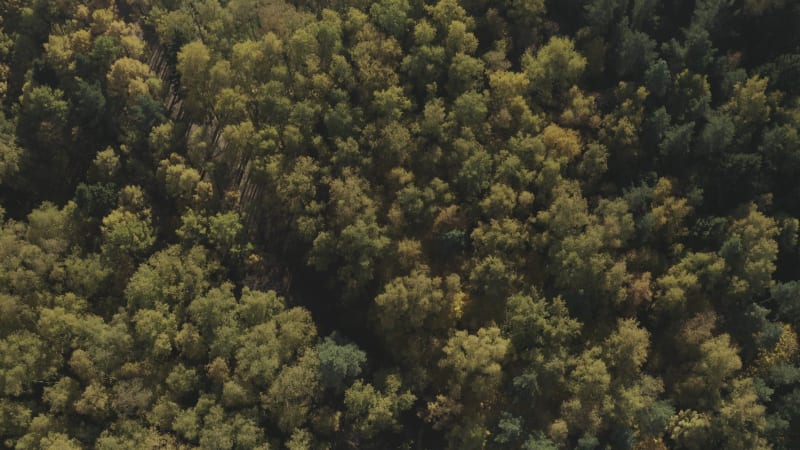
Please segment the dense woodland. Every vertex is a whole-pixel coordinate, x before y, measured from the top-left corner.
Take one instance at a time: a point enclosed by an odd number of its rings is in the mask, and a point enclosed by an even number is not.
[[[800,2],[793,0],[214,0],[3,0],[0,11],[0,446],[19,449],[714,449],[800,449],[800,36]]]

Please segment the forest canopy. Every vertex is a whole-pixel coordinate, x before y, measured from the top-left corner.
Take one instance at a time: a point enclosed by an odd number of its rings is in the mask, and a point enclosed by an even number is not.
[[[800,449],[800,90],[800,2],[788,0],[305,0],[13,0],[0,2],[0,446],[17,449],[526,449]]]

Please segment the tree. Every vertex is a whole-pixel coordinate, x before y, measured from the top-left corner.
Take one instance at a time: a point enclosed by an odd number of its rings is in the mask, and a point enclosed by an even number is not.
[[[161,161],[157,171],[157,175],[164,185],[165,189],[169,195],[175,198],[182,207],[193,203],[202,204],[202,201],[206,195],[204,191],[210,187],[207,182],[204,183],[198,170],[188,165],[185,159],[177,154],[173,153],[169,158]]]
[[[737,83],[734,87],[734,91],[731,98],[724,108],[730,113],[737,128],[742,131],[755,128],[767,122],[773,109],[771,105],[775,98],[766,94],[768,80],[757,76],[750,78],[744,83]]]
[[[630,28],[627,23],[623,23],[620,27],[620,39],[617,48],[617,62],[616,67],[617,73],[623,76],[638,76],[650,67],[657,54],[655,50],[656,46],[656,42],[645,33],[640,31],[636,31]]]
[[[437,26],[444,31],[454,21],[459,21],[466,25],[473,25],[473,19],[467,15],[466,10],[455,0],[440,0],[434,5],[426,5],[425,9]]]
[[[68,104],[63,98],[63,91],[45,86],[35,86],[28,84],[20,100],[20,108],[17,125],[17,133],[25,144],[34,145],[56,145],[63,142],[59,132],[62,127],[66,125],[68,109]]]
[[[376,202],[369,196],[369,185],[367,181],[357,176],[351,176],[341,179],[335,179],[326,181],[330,188],[330,198],[327,205],[330,210],[328,229],[320,232],[314,240],[308,258],[308,263],[320,270],[325,270],[332,266],[338,267],[337,276],[343,286],[346,297],[355,298],[374,277],[377,264],[384,256],[389,243],[385,228],[377,223],[376,210]]]
[[[209,50],[203,43],[195,41],[187,44],[181,49],[177,56],[177,63],[176,68],[181,77],[181,85],[185,92],[187,104],[184,108],[197,119],[201,119],[208,109],[208,104],[212,98],[208,95],[212,90],[210,84],[211,55]]]
[[[777,310],[781,318],[789,321],[796,326],[800,323],[800,282],[795,281],[784,283],[777,283],[770,289],[771,297],[777,307]]]
[[[616,0],[595,0],[587,3],[584,7],[584,13],[587,20],[592,26],[592,28],[601,34],[605,34],[608,29],[617,19],[620,14],[627,4],[627,2]]]
[[[302,426],[308,419],[315,401],[319,394],[319,373],[318,369],[319,361],[315,351],[307,351],[296,364],[283,368],[267,392],[261,394],[262,405],[269,411],[281,430],[287,432]]]
[[[5,116],[0,114],[0,185],[7,184],[9,180],[16,174],[19,169],[20,162],[22,155],[22,149],[17,145],[13,130],[13,126],[6,120]]]
[[[237,303],[233,293],[233,286],[230,284],[223,284],[222,286],[212,289],[207,293],[196,298],[189,304],[187,310],[189,317],[200,333],[209,339],[209,343],[213,343],[215,336],[220,328],[227,326],[236,326],[236,311]]]
[[[693,449],[701,449],[710,444],[710,421],[708,415],[692,410],[682,410],[672,418],[670,425],[670,436],[680,448]]]
[[[448,396],[453,399],[462,402],[468,409],[464,411],[467,416],[480,413],[477,408],[481,405],[487,405],[491,403],[495,394],[495,390],[501,380],[502,374],[502,363],[508,351],[509,341],[501,335],[499,328],[495,327],[480,328],[476,334],[470,334],[465,331],[457,331],[447,342],[443,349],[444,356],[439,362],[439,366],[450,376],[447,382]]]
[[[468,55],[464,53],[458,53],[452,57],[450,66],[448,71],[447,88],[450,95],[454,98],[465,92],[472,91],[478,91],[484,84],[484,63],[479,59]]]
[[[3,356],[0,362],[0,387],[5,397],[18,397],[29,392],[35,382],[45,381],[55,376],[60,362],[56,359],[57,355],[48,350],[45,341],[35,334],[24,330],[19,330],[3,338],[0,342]]]
[[[709,121],[704,127],[699,140],[698,145],[703,152],[709,155],[718,155],[725,152],[733,142],[735,131],[735,126],[731,119],[725,114],[715,114],[708,117]]]
[[[529,80],[525,73],[520,73],[503,70],[489,71],[488,75],[490,102],[490,107],[493,112],[491,118],[493,127],[499,129],[507,129],[509,133],[517,130],[521,131],[534,132],[538,127],[537,119],[533,115],[530,107],[525,99],[525,95],[529,90]]]
[[[649,349],[649,334],[646,330],[639,327],[635,320],[629,319],[622,319],[618,321],[617,328],[604,342],[604,356],[615,378],[630,379],[638,377],[642,367],[648,357]]]
[[[775,260],[777,256],[778,246],[774,239],[778,232],[777,226],[774,220],[765,216],[757,210],[755,205],[751,204],[747,211],[747,216],[735,221],[731,226],[728,239],[720,249],[720,253],[733,270],[735,277],[732,281],[735,291],[757,294],[773,286],[772,275],[775,269]]]
[[[520,365],[518,370],[511,373],[513,387],[511,391],[518,398],[547,404],[560,402],[563,396],[565,374],[571,346],[580,333],[581,324],[569,315],[566,303],[558,297],[548,301],[538,292],[534,291],[527,295],[518,294],[510,297],[506,304],[505,325],[513,350],[509,358]]]
[[[684,224],[692,212],[692,208],[689,204],[687,199],[675,196],[673,181],[667,178],[660,178],[654,187],[653,196],[653,206],[651,212],[653,220],[653,231],[667,243],[674,242],[687,233],[687,230]]]
[[[680,404],[701,409],[714,409],[719,407],[723,389],[728,388],[733,380],[733,376],[742,368],[742,362],[738,354],[738,349],[732,344],[729,334],[721,334],[714,336],[712,332],[714,325],[714,315],[699,315],[685,324],[680,337],[686,342],[690,358],[688,374],[676,384],[675,389]]]
[[[360,218],[354,223],[346,226],[336,238],[329,232],[322,231],[314,241],[308,262],[320,270],[324,270],[331,266],[333,262],[341,258],[337,275],[345,291],[345,296],[353,298],[360,294],[365,285],[374,278],[377,262],[382,259],[385,250],[389,244],[389,239],[385,235],[384,228],[373,222],[366,222]]]
[[[208,252],[201,247],[192,247],[188,249],[184,249],[176,245],[157,252],[150,256],[147,261],[139,265],[136,271],[130,278],[125,289],[125,296],[129,310],[152,308],[159,304],[169,305],[173,308],[184,308],[195,298],[208,290],[216,272],[219,268],[218,264],[209,257]]]
[[[317,351],[319,360],[320,382],[326,388],[331,388],[337,391],[343,391],[345,386],[345,382],[356,377],[362,373],[362,366],[367,362],[366,354],[355,345],[350,343],[343,345],[339,343],[332,337],[326,337],[321,343],[317,345]]]
[[[534,100],[544,106],[554,106],[554,102],[575,83],[579,80],[588,61],[575,50],[573,42],[569,38],[554,37],[534,55],[527,53],[522,57],[522,66],[530,82],[530,87]]]
[[[759,402],[758,396],[753,386],[753,380],[748,378],[733,380],[730,399],[721,405],[719,418],[712,423],[714,432],[718,433],[726,448],[737,449],[765,449],[771,448],[764,436],[766,430],[765,409]]]
[[[446,375],[445,394],[438,395],[435,401],[428,403],[428,418],[436,428],[441,428],[449,425],[448,442],[451,448],[479,447],[486,441],[485,429],[487,420],[496,400],[496,390],[502,378],[502,367],[510,342],[500,334],[500,329],[496,327],[480,328],[476,334],[470,334],[465,331],[457,331],[448,341],[442,350],[444,354],[438,365]]]
[[[402,38],[407,26],[407,15],[411,7],[406,0],[383,0],[373,4],[369,7],[369,12],[372,19],[381,29],[391,36]]]
[[[411,48],[407,55],[403,58],[401,67],[413,84],[418,95],[428,92],[430,88],[434,88],[434,83],[441,78],[446,67],[446,55],[444,47],[435,42],[437,29],[429,21],[423,18],[414,27],[413,33],[415,46]]]
[[[445,278],[431,276],[426,270],[415,270],[410,275],[396,278],[387,283],[380,294],[374,298],[374,313],[377,323],[377,327],[386,338],[390,348],[401,360],[416,364],[431,357],[431,352],[437,350],[430,346],[436,338],[445,334],[456,322],[460,317],[467,296],[461,291],[460,278],[456,275],[451,275]]]
[[[462,126],[469,127],[478,127],[485,122],[486,117],[488,113],[488,109],[485,96],[474,91],[468,91],[456,98],[453,103],[452,116],[455,122]]]
[[[280,367],[290,362],[307,351],[316,338],[316,329],[307,310],[296,308],[287,310],[282,310],[268,321],[251,327],[238,340],[234,355],[236,363],[234,373],[235,379],[245,387],[251,387],[257,390],[267,390],[279,374]],[[294,369],[298,374],[306,370],[317,370],[318,360],[315,354],[313,360],[309,359]],[[316,380],[317,374],[302,373],[305,378]],[[269,402],[278,402],[277,397],[270,397]],[[279,408],[279,403],[270,403],[275,408]],[[291,383],[287,378],[284,383]],[[225,358],[229,355],[219,355]]]
[[[20,146],[26,150],[23,154],[27,157],[20,162],[20,168],[28,179],[26,187],[32,191],[50,197],[61,189],[66,181],[63,174],[69,174],[71,166],[67,132],[68,102],[63,99],[64,95],[63,91],[45,86],[37,86],[27,83],[19,102],[19,112],[16,119],[16,133]],[[21,154],[8,144],[5,145],[3,158],[9,160],[9,164]],[[45,166],[50,170],[38,170]],[[2,142],[9,143],[6,137]]]
[[[151,96],[158,97],[160,89],[160,81],[150,69],[148,65],[137,60],[127,57],[123,57],[113,63],[107,75],[107,89],[108,93],[111,98],[120,98],[126,103],[140,96],[153,95]]]
[[[120,273],[123,277],[133,272],[133,264],[147,253],[155,241],[154,232],[151,225],[151,212],[144,202],[142,189],[137,186],[127,186],[120,192],[119,207],[103,218],[101,229],[102,237],[102,255],[110,261],[121,265],[122,269]]]
[[[700,74],[690,72],[687,68],[675,76],[673,86],[673,95],[668,101],[670,111],[670,115],[680,121],[691,121],[696,120],[703,116],[708,110],[711,99],[711,92],[709,83],[706,77]]]
[[[721,289],[724,278],[725,263],[723,259],[712,253],[688,253],[677,263],[671,267],[660,277],[656,281],[657,289],[654,294],[655,307],[656,311],[670,311],[674,314],[681,312],[686,308],[692,311],[701,311],[708,303],[708,299],[716,289]]]
[[[355,67],[355,74],[364,92],[368,93],[398,85],[399,78],[395,69],[402,56],[402,51],[398,42],[393,38],[384,36],[370,24],[366,24],[358,32],[356,36],[357,41],[350,49],[350,55]]]
[[[578,133],[573,130],[562,128],[554,124],[549,124],[542,132],[542,140],[547,150],[547,157],[563,165],[571,161],[581,153],[582,149],[582,144]]]
[[[345,393],[344,402],[345,406],[344,419],[350,432],[358,442],[369,441],[382,431],[395,431],[400,429],[399,415],[410,408],[417,397],[408,390],[402,391],[402,381],[395,375],[388,375],[383,382],[383,390],[378,390],[372,385],[361,380],[357,380]]]
[[[574,359],[572,363],[573,368],[569,375],[567,388],[572,396],[561,405],[561,413],[570,435],[588,440],[601,430],[613,404],[610,393],[612,379],[607,366],[599,357],[600,353],[599,348],[595,347],[586,350]]]
[[[526,229],[520,221],[513,219],[492,219],[489,224],[481,224],[474,230],[470,236],[474,246],[476,256],[484,256],[495,255],[519,266],[523,263],[530,238]]]
[[[602,202],[598,207],[599,216],[588,214],[586,201],[578,193],[568,192],[573,189],[560,189],[548,210],[539,213],[536,219],[547,227],[548,234],[543,237],[549,248],[549,255],[552,260],[551,269],[556,283],[563,291],[573,311],[579,318],[584,319],[597,313],[599,302],[621,303],[626,297],[625,286],[630,280],[626,262],[620,258],[615,258],[614,251],[631,237],[634,225],[633,220],[624,202]]]

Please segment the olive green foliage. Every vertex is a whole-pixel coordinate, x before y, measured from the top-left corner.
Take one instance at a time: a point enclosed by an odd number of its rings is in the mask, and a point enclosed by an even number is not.
[[[169,0],[12,0],[0,2],[0,447],[23,449],[424,449],[800,449],[800,93],[800,7],[797,1],[486,0]]]

